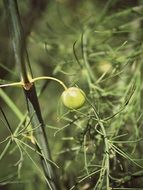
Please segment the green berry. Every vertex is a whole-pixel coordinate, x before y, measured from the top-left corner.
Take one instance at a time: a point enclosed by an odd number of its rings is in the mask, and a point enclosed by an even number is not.
[[[63,104],[68,108],[72,109],[76,109],[81,107],[81,105],[82,107],[85,101],[85,93],[80,89],[76,87],[71,87],[69,88],[63,92],[61,96]]]

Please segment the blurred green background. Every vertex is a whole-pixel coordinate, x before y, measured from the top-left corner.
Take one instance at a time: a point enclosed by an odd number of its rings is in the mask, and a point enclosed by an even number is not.
[[[75,189],[84,190],[90,190],[94,189],[99,177],[99,173],[87,176],[102,167],[102,161],[104,153],[104,141],[96,122],[92,117],[94,105],[102,119],[111,118],[104,124],[110,140],[117,140],[121,142],[115,145],[127,154],[125,155],[111,147],[110,152],[110,182],[112,188],[133,188],[143,188],[142,159],[142,141],[137,139],[142,139],[142,111],[143,105],[142,98],[143,60],[142,62],[143,43],[143,0],[137,0],[71,0],[19,0],[18,4],[22,23],[26,40],[29,57],[34,77],[43,76],[53,76],[63,81],[69,86],[78,86],[84,90],[89,101],[80,110],[74,111],[70,111],[63,106],[60,99],[61,94],[63,90],[60,85],[52,81],[45,82],[43,81],[36,82],[36,88],[44,120],[46,124],[46,130],[49,141],[53,159],[59,167],[58,172],[63,185],[63,189],[69,189],[86,176],[85,180],[79,183]],[[24,190],[47,189],[46,185],[41,175],[36,167],[24,151],[22,163],[17,163],[20,157],[20,152],[16,144],[12,144],[11,147],[0,161],[0,190]],[[20,81],[19,70],[15,64],[8,27],[3,2],[0,1],[0,74],[1,82]],[[10,87],[4,89],[5,95],[0,91],[1,96],[0,103],[12,129],[15,130],[21,121],[16,115],[12,108],[5,100],[6,94],[11,100],[24,116],[26,112],[26,104],[23,92],[20,88]],[[9,135],[2,113],[0,116],[0,141],[5,140]],[[27,148],[27,150],[34,160],[36,164],[40,167],[38,155],[31,150]],[[6,144],[2,143],[0,146],[0,152],[2,152]],[[33,145],[27,138],[26,143],[33,147]],[[106,189],[104,180],[102,190]]]

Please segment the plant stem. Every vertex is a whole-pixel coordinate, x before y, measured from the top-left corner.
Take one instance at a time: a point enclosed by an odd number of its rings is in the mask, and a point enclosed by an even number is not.
[[[102,134],[104,138],[105,147],[104,151],[105,149],[105,154],[102,161],[104,169],[102,170],[101,171],[100,180],[101,178],[101,176],[104,175],[104,174],[106,170],[106,189],[109,190],[110,190],[110,182],[109,178],[110,170],[110,165],[109,150],[109,144],[106,131],[104,126],[98,115],[98,113],[97,113],[95,108],[93,106],[95,115],[98,120],[98,124],[100,125],[102,132]],[[94,189],[95,190],[96,190],[96,188],[98,185],[98,183]],[[102,181],[99,181],[99,185],[100,183]],[[101,186],[100,190],[102,188]]]
[[[49,79],[47,80],[52,80],[57,82],[62,85],[65,90],[67,90],[68,89],[66,85],[60,80],[56,78],[52,77],[44,76],[40,77],[38,77],[31,79],[31,82],[34,82],[40,80],[47,79],[45,80]]]
[[[31,87],[35,81],[47,79],[45,80],[52,80],[57,82],[62,85],[65,90],[69,89],[68,88],[62,81],[54,77],[44,76],[40,76],[42,77],[38,77],[31,79],[30,79],[28,83],[21,82],[17,82],[5,84],[0,85],[0,88],[14,86],[20,87],[18,86],[23,86],[26,88],[24,89],[28,89],[25,87],[29,85],[29,87]]]
[[[27,67],[26,63],[28,63],[28,56],[25,44],[25,41],[23,33],[22,26],[20,21],[20,17],[17,2],[17,0],[3,0],[4,2],[5,8],[7,15],[9,25],[10,33],[12,38],[12,42],[15,58],[16,63],[19,67],[22,80],[23,88],[25,95],[27,103],[27,107],[31,120],[32,127],[39,126],[36,131],[37,139],[38,145],[37,143],[37,147],[38,151],[44,156],[40,156],[41,161],[43,169],[45,174],[46,180],[48,187],[49,188],[53,190],[60,190],[60,187],[58,181],[58,177],[57,177],[55,169],[52,163],[44,160],[52,160],[49,146],[48,141],[45,130],[45,125],[42,116],[34,84],[31,84],[31,83],[28,76],[29,76],[29,70],[31,70]],[[31,86],[27,88],[26,88],[28,84]]]
[[[16,115],[19,120],[22,120],[23,118],[23,114],[22,113],[10,98],[1,88],[0,90],[0,96],[8,106],[11,110],[12,108],[13,113]]]
[[[28,78],[27,69],[25,62],[25,58],[24,57],[26,53],[25,44],[25,40],[23,32],[22,27],[20,20],[20,16],[18,10],[17,0],[3,0],[4,2],[6,12],[8,19],[9,28],[12,41],[12,43],[15,59],[17,65],[18,65],[21,75],[22,80],[25,82],[29,82]]]
[[[107,190],[110,190],[110,184],[109,177],[110,167],[109,152],[109,145],[106,132],[103,124],[102,123],[101,121],[100,123],[99,123],[102,130],[103,135],[104,135],[105,149],[106,160],[105,160],[106,174],[106,186]]]
[[[53,189],[54,190],[59,190],[59,188],[56,179],[57,178],[54,166],[50,163],[47,164],[45,161],[46,160],[52,160],[49,146],[45,130],[45,125],[43,121],[39,104],[35,89],[35,88],[34,84],[29,90],[24,89],[25,95],[26,97],[28,110],[30,114],[30,118],[32,116],[34,112],[36,112],[35,113],[31,122],[32,122],[33,127],[38,125],[41,127],[38,127],[36,131],[37,135],[37,140],[40,146],[40,149],[38,145],[37,147],[38,151],[42,153],[41,154],[46,158],[41,157],[41,161],[45,174],[46,178],[51,181],[49,181],[49,182]]]
[[[82,36],[82,40],[81,38],[82,42],[82,51],[84,63],[84,65],[88,73],[87,78],[89,85],[89,87],[94,80],[95,79],[93,73],[91,69],[88,61],[87,50],[87,40],[89,31],[87,30],[86,29]]]
[[[21,82],[16,82],[12,83],[4,84],[0,85],[0,88],[12,86],[18,86],[16,87],[21,86],[24,84]]]

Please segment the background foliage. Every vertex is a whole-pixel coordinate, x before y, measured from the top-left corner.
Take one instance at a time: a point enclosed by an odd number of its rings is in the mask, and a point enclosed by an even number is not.
[[[108,182],[112,189],[138,188],[142,189],[143,185],[142,138],[143,140],[142,127],[143,100],[142,102],[143,88],[142,84],[143,76],[143,63],[142,59],[143,45],[143,37],[142,33],[143,27],[143,4],[142,0],[110,0],[106,1],[92,0],[60,0],[54,1],[40,0],[22,0],[18,2],[23,27],[27,43],[28,52],[34,76],[41,76],[45,75],[57,77],[63,81],[69,86],[78,86],[85,91],[87,98],[85,105],[80,110],[69,110],[63,107],[61,103],[60,96],[63,90],[57,83],[51,81],[45,82],[36,82],[36,89],[38,94],[43,116],[46,124],[46,130],[49,141],[53,159],[59,168],[57,169],[62,183],[62,189],[78,189],[82,190],[101,189],[107,189]],[[22,132],[18,137],[23,143],[22,145],[23,149],[18,147],[18,144],[12,144],[3,157],[0,162],[0,189],[21,189],[25,190],[46,189],[46,185],[43,178],[40,174],[36,166],[40,167],[39,159],[30,138],[35,131],[30,132],[30,125],[24,122],[23,126],[28,126],[28,130]],[[1,83],[8,81],[19,81],[19,71],[15,64],[5,14],[3,3],[0,0],[0,23],[1,27],[0,36],[0,73]],[[26,111],[25,97],[24,99],[23,92],[20,88],[11,87],[0,90],[1,97],[0,104],[13,131],[19,126]],[[9,132],[7,129],[7,124],[2,113],[0,116],[0,138],[1,142],[7,139]],[[6,142],[0,144],[0,152],[3,153]],[[28,152],[27,155],[24,149]]]

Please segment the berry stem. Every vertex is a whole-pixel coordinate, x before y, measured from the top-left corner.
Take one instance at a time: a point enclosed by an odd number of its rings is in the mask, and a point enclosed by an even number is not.
[[[31,79],[30,83],[31,82],[34,82],[40,80],[46,79],[47,80],[53,80],[57,82],[62,85],[65,90],[69,89],[68,88],[62,81],[58,79],[53,77],[43,76],[42,77],[38,77]]]

